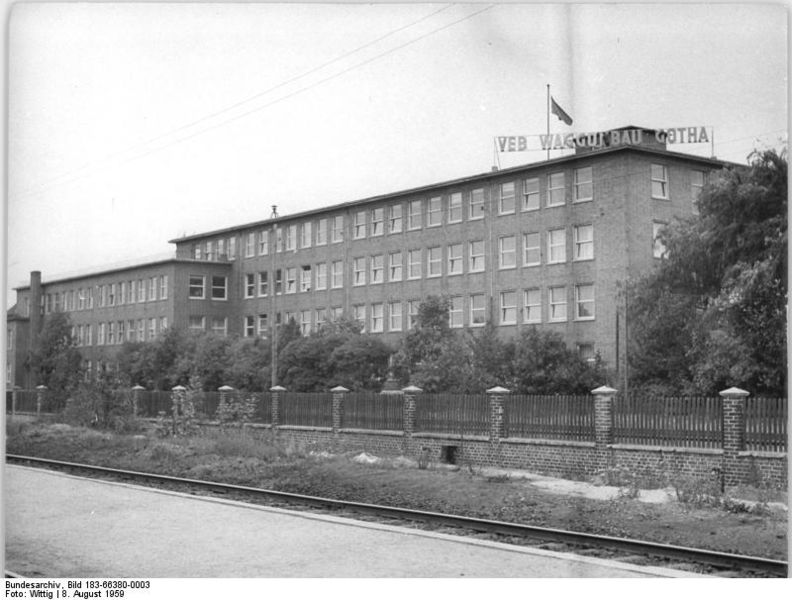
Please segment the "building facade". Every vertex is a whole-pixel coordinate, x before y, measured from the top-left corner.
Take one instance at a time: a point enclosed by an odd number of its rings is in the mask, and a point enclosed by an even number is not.
[[[629,128],[634,134],[617,146],[579,147],[573,155],[319,209],[171,240],[176,248],[175,259],[69,279],[36,284],[17,289],[18,303],[9,314],[9,328],[14,327],[17,345],[9,360],[19,360],[20,339],[29,345],[40,323],[29,323],[29,306],[39,305],[44,313],[62,309],[71,315],[76,337],[88,362],[106,360],[123,341],[151,339],[168,326],[240,336],[269,336],[274,326],[294,318],[305,334],[342,315],[360,320],[365,331],[394,344],[412,326],[421,300],[431,294],[449,298],[451,328],[476,330],[491,320],[506,337],[532,326],[558,332],[587,359],[598,353],[609,366],[617,369],[624,360],[626,313],[620,291],[629,279],[649,271],[665,252],[656,239],[661,229],[677,217],[694,216],[698,194],[712,171],[726,167],[726,162],[669,151],[652,131]],[[23,370],[16,364],[11,382],[19,382]]]

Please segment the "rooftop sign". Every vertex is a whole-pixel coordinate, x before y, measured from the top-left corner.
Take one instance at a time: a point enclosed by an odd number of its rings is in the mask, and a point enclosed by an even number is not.
[[[621,129],[604,131],[580,133],[554,134],[534,134],[511,136],[499,136],[495,138],[496,148],[499,152],[519,152],[533,150],[555,150],[585,148],[599,148],[629,145],[640,145],[644,143],[644,139],[649,142],[676,144],[685,143],[709,143],[711,139],[705,126],[695,126],[653,130],[643,129]]]

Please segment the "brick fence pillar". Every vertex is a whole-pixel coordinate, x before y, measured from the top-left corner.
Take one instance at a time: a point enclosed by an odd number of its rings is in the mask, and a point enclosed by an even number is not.
[[[614,440],[613,427],[613,403],[617,390],[606,386],[601,386],[591,392],[594,397],[594,419],[596,464],[597,470],[606,470],[610,465],[610,458],[611,446]]]
[[[36,387],[37,392],[36,401],[36,412],[37,416],[39,416],[46,397],[46,392],[48,391],[48,387],[44,385],[40,385]]]
[[[345,397],[349,390],[341,385],[331,389],[332,395],[332,430],[334,435],[338,435],[343,426],[344,406]]]
[[[489,437],[491,443],[498,444],[505,435],[504,418],[504,404],[506,396],[511,390],[498,386],[486,390],[489,401],[490,431]]]
[[[281,386],[275,386],[270,388],[270,392],[272,393],[271,400],[271,424],[273,431],[280,425],[280,407],[283,395],[288,390]]]
[[[416,386],[409,386],[402,389],[404,395],[403,404],[403,423],[405,451],[410,451],[409,444],[415,429],[416,415],[416,409],[417,397],[424,391]]]
[[[233,392],[234,388],[228,385],[224,385],[218,388],[219,395],[219,399],[217,408],[215,412],[215,418],[217,419],[225,417],[225,413],[228,407],[228,398],[229,394]]]
[[[133,417],[137,417],[139,409],[141,392],[145,390],[144,386],[136,385],[132,388],[132,405]]]
[[[11,414],[12,416],[16,414],[16,408],[18,404],[18,393],[21,388],[14,384],[12,391],[12,397]]]
[[[738,457],[739,453],[745,449],[745,403],[749,392],[733,387],[719,393],[723,400],[722,415],[723,421],[722,425],[723,447],[723,483],[727,485],[737,484],[741,479],[739,462]]]

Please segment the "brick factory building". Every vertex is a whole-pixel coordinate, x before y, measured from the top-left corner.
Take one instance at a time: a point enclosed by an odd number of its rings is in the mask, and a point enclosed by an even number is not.
[[[124,340],[151,340],[167,326],[224,335],[267,336],[274,325],[294,318],[305,334],[342,315],[360,319],[365,331],[393,344],[410,328],[422,298],[438,294],[450,298],[450,326],[461,329],[481,327],[490,319],[506,337],[533,326],[558,332],[587,359],[599,353],[608,366],[618,369],[624,360],[625,308],[618,292],[627,280],[649,271],[664,251],[656,241],[658,232],[675,218],[695,215],[695,201],[709,174],[731,163],[670,151],[655,131],[629,127],[615,131],[631,133],[613,145],[588,146],[579,143],[573,155],[501,170],[172,240],[177,249],[174,258],[95,272],[88,275],[42,281],[40,273],[33,272],[30,285],[17,288],[17,303],[8,313],[7,377],[10,385],[35,386],[23,363],[46,314],[60,310],[69,313],[77,342],[89,367],[108,362]],[[40,305],[40,315],[29,309]]]

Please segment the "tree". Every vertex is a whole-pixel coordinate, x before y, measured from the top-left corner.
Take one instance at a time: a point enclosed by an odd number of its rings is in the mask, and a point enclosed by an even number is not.
[[[496,326],[488,320],[483,329],[476,333],[468,332],[465,342],[470,356],[470,367],[465,374],[464,388],[467,393],[477,393],[491,388],[495,386],[503,386],[509,388],[513,385],[512,363],[514,359],[515,346],[512,340],[505,341],[500,338]]]
[[[749,166],[726,169],[702,191],[698,203],[700,215],[696,218],[676,221],[662,235],[668,254],[656,270],[631,286],[629,299],[631,332],[629,347],[631,382],[641,386],[664,384],[668,390],[704,394],[716,393],[722,386],[741,385],[755,393],[784,394],[786,378],[787,230],[787,153],[769,150],[753,154]]]
[[[56,405],[54,408],[61,408],[69,394],[74,390],[83,378],[82,357],[71,332],[72,328],[69,316],[62,312],[55,312],[50,314],[45,318],[42,329],[36,340],[36,344],[29,358],[29,363],[37,384],[47,386]]]

